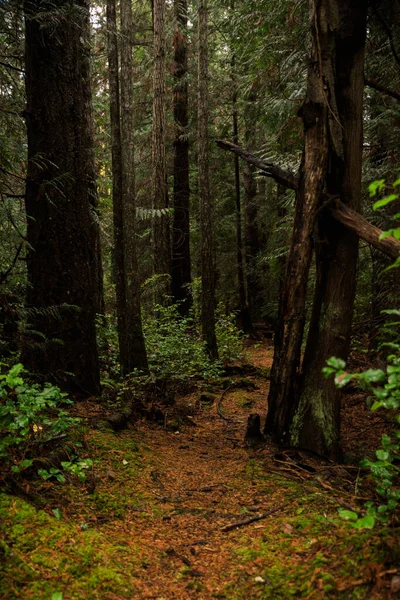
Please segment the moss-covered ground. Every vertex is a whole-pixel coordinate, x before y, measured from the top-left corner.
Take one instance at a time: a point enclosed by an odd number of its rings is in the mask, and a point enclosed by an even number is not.
[[[214,403],[199,403],[200,392],[176,400],[186,419],[167,414],[163,425],[141,421],[119,434],[103,429],[87,428],[85,454],[95,462],[90,484],[69,480],[65,483],[33,481],[25,487],[28,495],[34,489],[41,499],[41,505],[7,494],[0,495],[0,598],[4,600],[23,599],[37,600],[202,599],[222,598],[226,600],[312,598],[365,599],[396,598],[389,588],[400,569],[399,529],[393,526],[357,531],[336,517],[339,502],[357,503],[355,478],[347,470],[321,467],[296,468],[272,447],[249,448],[242,442],[247,414],[265,411],[266,383],[261,376],[254,380],[258,388],[244,387],[228,391],[220,408],[229,420],[221,419],[216,409],[219,392]],[[272,509],[279,509],[268,517],[229,531],[222,531],[225,526]],[[271,357],[254,358],[267,369]],[[179,423],[179,429],[168,427],[169,418]]]

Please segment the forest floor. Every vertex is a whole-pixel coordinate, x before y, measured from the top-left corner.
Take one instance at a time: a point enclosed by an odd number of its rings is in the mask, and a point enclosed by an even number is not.
[[[40,492],[46,503],[41,509],[26,500],[6,494],[0,495],[0,596],[1,600],[26,599],[38,600],[215,599],[242,600],[246,599],[335,598],[379,599],[395,598],[400,572],[399,527],[357,531],[336,516],[338,507],[360,505],[371,493],[368,484],[361,481],[357,462],[379,439],[385,426],[365,408],[365,397],[354,392],[345,397],[343,413],[345,466],[318,461],[306,454],[278,450],[275,446],[247,447],[243,440],[249,413],[265,414],[268,385],[267,374],[272,362],[272,348],[264,342],[247,348],[248,374],[234,375],[225,390],[213,390],[214,398],[201,395],[202,389],[175,400],[176,404],[165,411],[162,423],[142,419],[120,434],[89,425],[86,431],[86,453],[94,460],[95,487],[70,481],[65,484],[42,482]],[[92,424],[104,417],[104,408],[94,402],[79,403],[78,412]],[[269,516],[227,531],[226,526],[273,510]]]

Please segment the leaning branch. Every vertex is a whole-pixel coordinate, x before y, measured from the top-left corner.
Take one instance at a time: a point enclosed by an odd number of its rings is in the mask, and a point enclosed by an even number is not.
[[[393,98],[399,102],[400,102],[400,93],[386,87],[377,82],[372,80],[366,79],[365,81],[365,85],[380,92]]]
[[[380,237],[383,231],[370,223],[358,213],[348,207],[339,200],[338,199],[330,209],[335,219],[354,232],[369,244],[381,251],[392,259],[397,259],[400,255],[400,241],[391,236],[381,240]]]
[[[381,240],[380,236],[384,232],[370,223],[358,213],[347,206],[337,199],[331,198],[320,210],[329,208],[333,217],[368,243],[381,251],[392,259],[397,259],[400,255],[400,242],[391,236]],[[242,148],[230,142],[223,140],[217,140],[216,143],[221,149],[230,151],[249,163],[254,165],[261,171],[263,175],[273,178],[277,183],[281,184],[290,189],[297,190],[298,186],[298,176],[290,172],[286,171],[275,165],[259,158]]]
[[[228,141],[222,140],[216,140],[217,145],[222,149],[233,153],[259,169],[263,175],[273,178],[276,182],[290,189],[297,190],[298,186],[298,179],[296,175],[279,167],[271,162],[265,161],[257,157],[240,147]]]

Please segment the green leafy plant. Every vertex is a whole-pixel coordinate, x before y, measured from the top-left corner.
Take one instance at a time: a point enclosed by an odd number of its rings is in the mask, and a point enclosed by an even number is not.
[[[39,456],[44,446],[54,443],[66,437],[68,430],[79,423],[80,419],[71,417],[64,407],[72,404],[65,393],[61,392],[59,388],[48,383],[43,386],[29,381],[28,373],[19,362],[4,374],[0,374],[0,460],[12,471],[16,473],[32,466],[35,458]],[[56,472],[51,469],[47,472],[61,481]]]
[[[388,348],[392,352],[387,358],[387,364],[385,369],[369,369],[360,373],[347,373],[346,364],[343,360],[333,357],[327,361],[327,366],[322,370],[326,376],[334,375],[337,387],[342,388],[352,381],[356,381],[367,391],[372,395],[373,401],[371,407],[371,411],[384,410],[395,412],[395,422],[400,426],[400,343],[396,328],[400,323],[400,310],[396,309],[381,311],[389,316],[397,319],[386,324],[382,331],[388,336],[395,336],[380,345],[380,348]],[[366,458],[361,462],[361,466],[369,469],[376,486],[376,491],[380,499],[379,502],[369,501],[365,504],[365,516],[361,517],[353,511],[340,509],[338,514],[356,528],[373,528],[376,521],[387,522],[389,518],[390,513],[398,507],[400,502],[400,487],[398,483],[400,472],[399,460],[400,456],[400,428],[392,436],[384,434],[381,441],[381,447],[375,451],[375,459]],[[375,202],[374,209],[379,209],[398,199],[399,195],[396,190],[400,183],[400,178],[394,182],[392,188],[393,192]],[[387,188],[384,180],[377,180],[368,187],[372,198]],[[380,234],[382,238],[393,235],[396,239],[400,239],[400,226]],[[400,265],[400,256],[395,262],[390,268]],[[400,212],[393,216],[394,220],[400,218]]]

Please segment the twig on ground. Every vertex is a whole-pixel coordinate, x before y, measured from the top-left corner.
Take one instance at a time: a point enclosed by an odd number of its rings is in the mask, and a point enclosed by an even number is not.
[[[284,508],[288,506],[288,502],[287,504],[277,507],[259,515],[255,515],[246,519],[241,520],[223,527],[221,530],[223,532],[227,532],[237,528],[242,527],[257,521],[264,519],[273,514],[284,509]]]
[[[217,403],[217,414],[224,420],[230,422],[234,422],[236,421],[232,419],[223,414],[221,407],[222,407],[222,402],[226,393],[232,388],[232,385],[229,385],[222,393]]]

